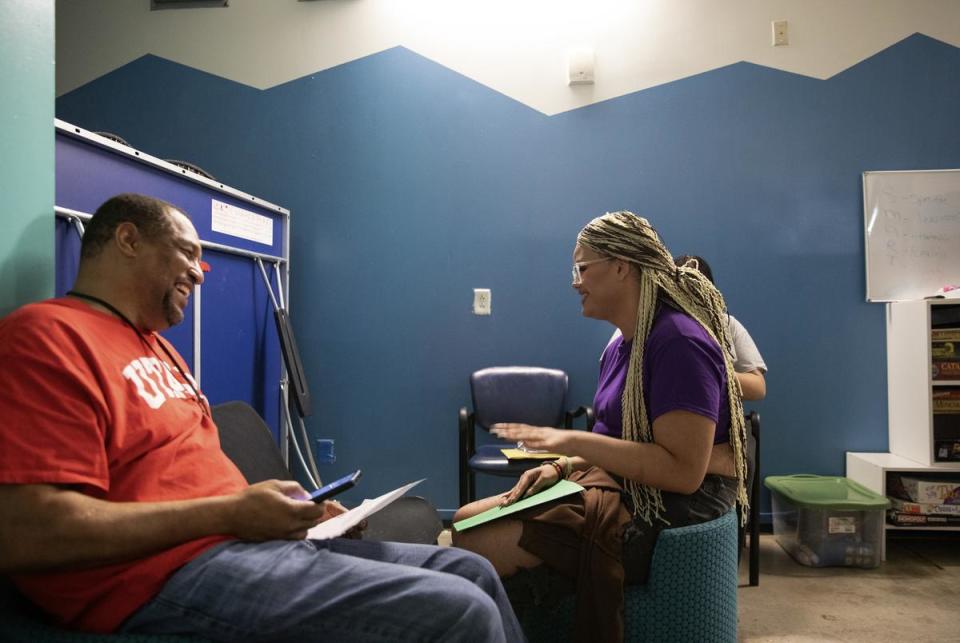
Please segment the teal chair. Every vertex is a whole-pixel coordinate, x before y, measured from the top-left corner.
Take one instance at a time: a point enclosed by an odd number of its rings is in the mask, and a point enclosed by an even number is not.
[[[725,643],[737,641],[738,535],[737,513],[732,511],[717,519],[706,523],[661,531],[655,547],[648,584],[625,587],[624,616],[624,641],[631,642],[705,643],[710,642]],[[573,628],[574,598],[570,596],[554,605],[528,609],[521,617],[522,625],[530,643],[551,643],[568,641]]]

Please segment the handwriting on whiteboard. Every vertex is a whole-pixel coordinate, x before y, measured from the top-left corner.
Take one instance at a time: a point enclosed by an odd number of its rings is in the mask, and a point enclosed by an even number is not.
[[[884,254],[887,265],[894,266],[906,260],[928,259],[935,260],[957,253],[960,242],[960,211],[955,210],[948,195],[920,195],[911,193],[899,194],[885,190],[881,197],[886,206],[880,209],[880,222],[883,227],[886,239]],[[927,268],[938,274],[943,273],[935,263]]]
[[[864,213],[867,279],[867,300],[872,301],[891,301],[917,299],[933,295],[945,285],[960,283],[960,170],[922,170],[914,171],[864,172]]]

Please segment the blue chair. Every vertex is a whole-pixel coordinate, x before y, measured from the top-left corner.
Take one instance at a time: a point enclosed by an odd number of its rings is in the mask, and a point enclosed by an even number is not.
[[[525,471],[543,463],[536,460],[508,460],[501,452],[501,448],[514,447],[516,443],[500,443],[476,446],[476,427],[488,432],[493,424],[506,422],[523,423],[540,426],[571,428],[575,417],[586,416],[588,431],[593,425],[593,409],[588,406],[581,406],[574,410],[565,410],[568,382],[568,375],[562,370],[535,367],[492,367],[476,371],[470,377],[473,412],[464,407],[459,410],[459,481],[461,506],[476,500],[475,473],[518,478]]]
[[[628,642],[711,642],[724,643],[737,641],[738,535],[738,520],[736,511],[732,511],[711,522],[661,531],[655,547],[648,584],[641,586],[626,586],[624,602],[624,640]],[[554,605],[527,610],[521,617],[521,622],[530,643],[551,643],[568,641],[573,629],[574,598],[570,596]]]

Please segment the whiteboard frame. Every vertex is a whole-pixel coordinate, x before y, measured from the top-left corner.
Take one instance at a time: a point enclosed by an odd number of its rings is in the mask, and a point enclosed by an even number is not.
[[[888,303],[892,302],[920,300],[934,294],[930,293],[912,299],[900,299],[871,297],[870,268],[869,237],[870,223],[869,219],[871,214],[868,206],[867,185],[868,175],[889,175],[955,173],[960,177],[960,168],[948,169],[889,170],[877,171],[866,171],[862,173],[863,221],[865,272],[865,301],[869,303]]]

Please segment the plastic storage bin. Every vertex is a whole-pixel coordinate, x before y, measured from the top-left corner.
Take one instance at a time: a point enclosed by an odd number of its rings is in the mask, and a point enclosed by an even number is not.
[[[765,486],[771,490],[774,534],[777,541],[797,562],[812,567],[841,566],[871,568],[880,564],[885,511],[889,505],[889,500],[844,477],[802,475],[770,476],[764,479]]]

